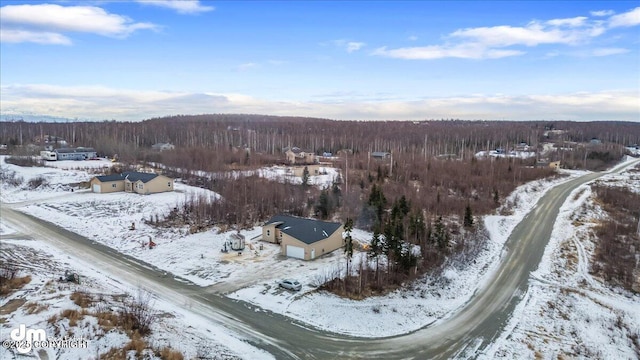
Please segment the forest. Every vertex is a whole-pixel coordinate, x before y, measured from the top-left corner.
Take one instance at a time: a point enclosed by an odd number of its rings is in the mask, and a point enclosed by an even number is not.
[[[374,233],[367,250],[371,267],[357,269],[358,279],[337,277],[325,279],[326,288],[355,297],[383,292],[441,264],[446,258],[478,249],[486,235],[475,217],[493,212],[504,204],[504,198],[518,186],[532,180],[559,175],[547,163],[559,160],[562,168],[600,170],[620,160],[625,153],[625,146],[640,144],[640,124],[620,122],[590,122],[538,121],[522,122],[488,121],[390,121],[366,122],[290,117],[221,114],[215,115],[175,116],[135,122],[79,122],[55,123],[3,122],[0,143],[7,144],[11,153],[27,155],[29,143],[42,146],[46,139],[65,139],[70,145],[96,148],[100,156],[115,158],[124,165],[112,171],[122,171],[141,166],[158,166],[167,175],[216,192],[220,198],[190,197],[169,212],[161,211],[147,221],[156,226],[188,226],[193,233],[213,226],[247,228],[258,225],[274,215],[283,213],[339,221]],[[339,169],[341,175],[325,188],[272,181],[244,171],[286,163],[285,149],[292,147],[321,156],[328,165]],[[524,146],[529,156],[480,156],[491,151],[508,153]],[[151,146],[157,143],[172,143],[176,149],[156,152]],[[381,158],[373,158],[373,152],[389,154]],[[347,258],[352,245],[348,241]]]

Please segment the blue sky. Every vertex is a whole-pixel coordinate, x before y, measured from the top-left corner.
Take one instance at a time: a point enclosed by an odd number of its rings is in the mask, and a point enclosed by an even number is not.
[[[534,120],[544,119],[640,121],[640,8],[638,1],[564,2],[361,1],[343,2],[317,1],[294,2],[238,1],[3,1],[0,8],[0,111],[4,117],[31,114],[98,120],[138,120],[172,114],[237,113],[313,116],[340,119],[384,120],[413,120],[446,118]]]

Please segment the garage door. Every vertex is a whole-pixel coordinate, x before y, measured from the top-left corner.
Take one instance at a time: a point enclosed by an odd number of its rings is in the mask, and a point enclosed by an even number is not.
[[[100,193],[101,191],[101,186],[98,184],[94,184],[92,189],[94,193]]]
[[[296,258],[300,259],[304,259],[304,249],[305,248],[288,245],[286,247],[286,256]]]

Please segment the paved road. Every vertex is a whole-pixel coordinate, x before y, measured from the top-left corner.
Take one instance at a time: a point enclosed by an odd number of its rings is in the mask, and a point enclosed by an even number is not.
[[[405,335],[377,339],[359,338],[324,332],[294,321],[289,318],[266,311],[254,311],[253,306],[214,294],[181,278],[163,275],[163,271],[154,267],[50,223],[30,216],[3,205],[0,209],[1,217],[22,233],[40,239],[44,239],[66,252],[94,264],[96,268],[149,290],[161,298],[218,323],[245,338],[252,344],[269,352],[279,359],[411,359],[471,357],[489,344],[499,335],[517,303],[527,291],[529,274],[537,268],[549,239],[560,207],[575,188],[602,175],[596,173],[586,175],[555,187],[549,191],[515,229],[505,245],[505,255],[500,266],[486,287],[480,290],[465,307],[449,319]]]

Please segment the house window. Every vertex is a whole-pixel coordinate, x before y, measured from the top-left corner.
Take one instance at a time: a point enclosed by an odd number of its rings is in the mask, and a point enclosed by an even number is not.
[[[266,232],[267,236],[270,236],[270,230],[267,230]]]
[[[171,187],[171,182],[168,182],[168,187]]]
[[[112,188],[116,188],[117,185],[114,183],[113,185],[112,183]]]

